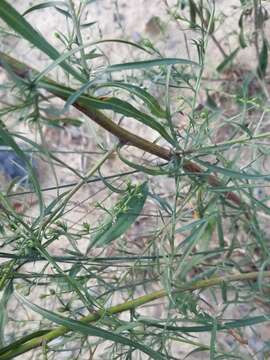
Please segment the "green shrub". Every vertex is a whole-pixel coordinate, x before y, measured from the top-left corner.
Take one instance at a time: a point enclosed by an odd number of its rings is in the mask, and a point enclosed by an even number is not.
[[[121,39],[105,38],[96,30],[96,39],[85,40],[89,30],[99,25],[92,19],[86,22],[85,15],[96,2],[50,1],[36,4],[21,14],[7,0],[0,0],[1,36],[3,40],[0,64],[7,76],[1,83],[0,145],[12,153],[27,173],[31,186],[27,189],[16,186],[16,175],[0,189],[1,266],[0,360],[11,359],[34,350],[36,358],[48,359],[73,358],[140,359],[181,359],[201,356],[212,359],[251,359],[255,353],[267,356],[269,343],[263,338],[269,317],[269,185],[270,174],[266,164],[269,151],[269,107],[268,44],[266,26],[268,18],[267,5],[260,1],[242,1],[233,8],[239,26],[222,42],[219,38],[227,20],[224,10],[212,1],[178,1],[174,6],[162,1],[166,14],[165,19],[157,12],[159,30],[150,34],[159,37],[154,41],[140,35],[134,43],[123,27],[118,1],[110,4],[122,34]],[[57,46],[53,46],[41,33],[34,29],[28,17],[39,12],[46,14],[50,8],[67,22],[67,31],[55,33]],[[171,26],[180,26],[181,34],[186,34],[187,57],[164,56],[161,47]],[[7,38],[24,47],[27,41],[35,65],[14,54]],[[79,142],[88,139],[87,145],[71,150],[63,142],[65,131],[73,131]],[[239,60],[247,49],[257,60],[248,69],[241,67]],[[74,157],[64,157],[63,146],[68,153],[87,161],[82,171],[75,163]],[[59,146],[49,146],[53,130],[60,134]],[[32,154],[43,170],[30,161],[28,151]],[[38,57],[41,52],[51,60],[46,64]],[[12,199],[23,195],[19,209]],[[111,57],[105,52],[112,45]],[[52,190],[55,196],[46,196]],[[26,133],[19,131],[23,125]]]

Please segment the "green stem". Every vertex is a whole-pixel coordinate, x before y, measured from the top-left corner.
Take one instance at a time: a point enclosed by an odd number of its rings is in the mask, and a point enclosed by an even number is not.
[[[112,154],[115,150],[115,146],[114,148],[106,153],[94,166],[94,167],[89,170],[84,178],[73,187],[64,198],[53,212],[50,217],[47,218],[43,225],[43,229],[44,228],[53,221],[57,214],[65,207],[68,202],[81,187],[85,184],[86,184],[88,179],[96,173],[96,172],[101,166]]]
[[[35,338],[29,340],[22,344],[20,340],[15,343],[18,345],[15,349],[11,349],[12,343],[5,348],[0,349],[0,360],[8,360],[50,342],[55,339],[64,335],[70,331],[66,326],[59,326]],[[160,290],[141,296],[135,299],[111,307],[107,309],[96,312],[80,319],[81,322],[86,323],[91,323],[96,321],[106,315],[113,315],[134,309],[151,302],[164,297],[168,295],[165,290]],[[221,285],[224,283],[228,283],[238,281],[246,281],[255,280],[260,277],[270,277],[270,271],[263,272],[254,272],[244,273],[219,277],[213,277],[209,279],[197,281],[197,282],[184,285],[172,291],[172,293],[177,294],[182,292],[200,290],[215,286]]]
[[[74,25],[75,30],[78,41],[78,45],[83,48],[80,50],[82,66],[83,66],[85,74],[89,77],[89,71],[88,66],[86,60],[86,56],[84,48],[82,46],[83,44],[82,36],[81,33],[80,28],[80,24],[78,20],[79,16],[77,15],[75,10],[75,6],[72,0],[69,0],[69,6],[72,18]]]

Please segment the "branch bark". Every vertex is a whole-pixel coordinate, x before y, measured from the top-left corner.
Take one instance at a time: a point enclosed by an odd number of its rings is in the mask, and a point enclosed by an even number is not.
[[[85,107],[81,104],[80,98],[72,105],[86,115],[93,121],[106,130],[118,138],[121,142],[138,148],[146,152],[168,161],[172,160],[174,156],[176,156],[172,148],[170,149],[160,146],[134,134],[113,122],[109,117],[102,112],[94,108]],[[27,79],[30,73],[37,75],[39,72],[25,64],[2,52],[0,52],[0,66],[6,69],[6,63],[10,67],[15,74],[22,79]],[[204,170],[197,164],[192,161],[184,159],[181,159],[185,172],[195,174],[193,175],[204,177],[211,186],[215,187],[224,186],[224,184],[214,175],[205,174]],[[47,77],[43,77],[39,83],[38,86],[45,89],[49,92],[58,97],[67,100],[68,96],[56,90],[59,84]],[[247,217],[247,205],[238,195],[233,192],[224,192],[224,197],[238,206],[243,208]],[[69,94],[72,89],[64,87]]]

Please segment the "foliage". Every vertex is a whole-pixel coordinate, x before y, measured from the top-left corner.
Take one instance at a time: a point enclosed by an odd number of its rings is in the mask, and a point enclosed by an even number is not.
[[[59,359],[62,353],[73,359],[95,358],[110,359],[173,359],[198,357],[197,352],[211,359],[252,359],[254,353],[267,354],[269,344],[265,341],[259,350],[247,330],[260,334],[261,328],[269,326],[269,192],[269,171],[265,165],[269,155],[269,44],[266,33],[268,8],[264,1],[240,1],[235,9],[239,27],[230,36],[233,42],[232,49],[218,39],[226,21],[223,12],[213,0],[178,1],[173,5],[164,0],[168,22],[157,16],[165,36],[167,23],[188,28],[192,36],[185,41],[188,45],[187,57],[164,56],[158,45],[143,37],[134,43],[127,34],[121,38],[103,38],[101,31],[91,42],[85,40],[86,31],[98,26],[97,21],[85,19],[94,1],[55,1],[39,2],[21,13],[6,0],[0,0],[1,36],[10,36],[36,50],[51,59],[45,68],[25,63],[12,54],[12,47],[1,49],[0,64],[8,78],[1,84],[0,137],[4,172],[18,162],[7,186],[1,186],[0,199],[1,265],[0,360],[11,359],[34,350],[37,358]],[[79,129],[84,133],[88,128],[95,143],[82,151],[81,158],[89,155],[91,166],[84,172],[62,156],[61,149],[48,147],[48,129],[58,130],[61,134],[70,129]],[[51,10],[66,20],[67,32],[56,32],[57,48],[27,20],[36,13]],[[255,54],[256,64],[243,71],[235,65],[247,49]],[[109,45],[129,50],[128,57],[116,62],[105,53]],[[15,199],[20,196],[33,197],[37,203],[36,207],[19,209]],[[74,183],[59,181],[59,169],[73,175]],[[114,1],[115,17],[123,31],[118,1]],[[209,57],[208,50],[211,45],[222,57]],[[39,176],[38,162],[46,164],[47,172]],[[17,129],[24,125],[30,137]],[[42,176],[47,178],[49,187],[43,187]],[[45,194],[54,190],[56,196],[48,198]],[[179,343],[189,350],[178,351]],[[84,205],[87,211],[81,216],[80,210]],[[221,82],[219,89],[214,86],[216,80]],[[234,342],[225,341],[230,336]]]

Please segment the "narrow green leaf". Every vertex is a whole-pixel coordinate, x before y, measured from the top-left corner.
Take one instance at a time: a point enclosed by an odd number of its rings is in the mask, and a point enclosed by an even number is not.
[[[17,260],[15,257],[14,259],[7,261],[3,262],[0,266],[0,275],[1,273],[0,282],[0,291],[4,291],[3,290],[7,285],[10,280],[13,276],[13,270]],[[1,205],[5,205],[3,201],[1,200],[4,198],[1,192],[0,193],[0,199],[2,203]]]
[[[105,40],[100,40],[96,42],[98,44],[114,42],[117,43],[132,46],[138,48],[138,49],[143,51],[151,55],[153,54],[146,48],[136,43],[130,41],[118,39],[103,39]]]
[[[91,51],[85,55],[85,59],[88,60],[90,60],[102,57],[105,55],[101,54],[95,53],[95,50],[93,50]]]
[[[217,72],[222,72],[227,69],[230,68],[234,59],[238,53],[238,52],[240,49],[240,47],[238,47],[218,65],[217,69],[216,67]]]
[[[98,22],[96,21],[92,21],[94,22],[89,22],[81,24],[80,25],[81,28],[88,28],[92,26]]]
[[[4,329],[6,324],[7,316],[7,305],[10,298],[13,293],[13,288],[12,281],[9,281],[6,285],[4,289],[5,290],[2,290],[0,302],[0,347],[3,347],[4,343]]]
[[[215,20],[210,11],[208,10],[210,9],[205,8],[206,16],[206,27],[209,28],[209,34],[213,34],[215,30]]]
[[[270,178],[270,174],[260,175],[246,174],[248,173],[243,172],[239,172],[231,169],[219,167],[220,166],[210,164],[210,163],[197,159],[196,160],[197,162],[206,167],[211,171],[214,172],[219,173],[232,178],[241,179],[264,179],[269,180]]]
[[[68,18],[72,19],[72,17],[70,13],[68,11],[64,10],[63,9],[56,6],[55,7],[56,11],[57,11],[62,15],[63,15]]]
[[[257,73],[260,78],[264,78],[265,77],[268,64],[268,43],[266,39],[267,38],[264,38],[262,48],[259,57],[259,63],[257,69]]]
[[[193,0],[189,0],[190,19],[190,27],[192,28],[196,27],[196,21],[197,7],[194,1]]]
[[[141,61],[124,63],[120,64],[115,64],[110,66],[105,70],[108,72],[121,71],[125,70],[140,69],[146,69],[151,67],[164,65],[164,66],[180,64],[183,65],[192,65],[197,67],[201,66],[197,63],[190,60],[177,58],[159,58],[161,59],[156,59]]]
[[[223,228],[222,217],[219,212],[216,217],[217,223],[216,222],[217,226],[217,231],[218,239],[220,247],[224,249],[225,245],[225,242]]]
[[[199,225],[203,224],[207,222],[207,218],[203,218],[203,219],[196,220],[191,222],[191,223],[181,226],[180,228],[176,228],[175,232],[178,233],[180,233],[188,231],[195,229],[196,226]]]
[[[66,5],[68,4],[63,1],[46,1],[48,2],[41,3],[37,5],[31,7],[25,11],[22,15],[24,16],[34,11],[42,9],[49,7],[54,7],[58,5],[59,6],[68,6]]]
[[[59,65],[62,66],[62,65],[65,61],[67,59],[71,56],[80,51],[81,49],[86,47],[90,45],[88,44],[87,44],[83,46],[80,46],[67,52],[62,53],[61,56],[59,53],[59,57],[53,62],[47,66],[46,67],[45,69],[38,73],[38,74],[33,81],[33,82],[37,83],[39,81],[44,77],[51,71]]]
[[[118,201],[114,207],[110,212],[112,215],[103,222],[100,227],[100,230],[95,233],[92,237],[90,247],[97,246],[103,246],[109,243],[118,238],[125,233],[128,228],[133,224],[139,215],[142,210],[148,194],[148,190],[147,181],[142,184],[137,186],[130,187],[132,188]]]
[[[215,360],[216,346],[216,342],[217,326],[217,320],[215,317],[213,320],[213,325],[211,333],[210,350],[210,360]]]
[[[81,127],[82,123],[83,125],[83,120],[81,120],[77,118],[70,117],[67,117],[63,118],[53,118],[49,119],[48,124],[48,126],[56,127],[60,127],[60,128],[64,125],[68,125],[76,127]]]
[[[218,106],[215,101],[213,97],[210,95],[209,91],[206,91],[207,95],[206,106],[212,110],[212,111],[216,111],[219,110]]]
[[[192,354],[194,359],[194,354],[196,358],[197,357],[197,353],[200,353],[204,351],[208,351],[209,349],[209,347],[208,346],[204,346],[202,345],[195,348],[195,349],[187,353],[187,355],[182,359],[184,360],[189,359]],[[200,356],[199,354],[198,359]]]
[[[110,87],[114,87],[119,88],[126,90],[131,94],[136,96],[140,98],[149,109],[153,115],[154,115],[160,118],[166,118],[166,113],[164,109],[162,109],[155,97],[148,93],[147,91],[136,85],[129,84],[118,81],[113,81],[115,82],[109,82],[96,86],[96,88]]]
[[[241,48],[246,48],[247,46],[246,39],[245,41],[244,29],[243,22],[244,14],[242,13],[239,19],[238,26],[239,24],[240,30],[239,37],[239,41]]]
[[[202,332],[209,332],[214,328],[212,323],[208,323],[204,325],[194,326],[171,326],[167,324],[162,324],[159,320],[156,321],[144,319],[140,319],[140,322],[147,324],[149,326],[153,326],[159,328],[163,328],[169,331],[176,331],[185,333]],[[250,326],[255,326],[253,325],[259,324],[270,321],[270,317],[266,315],[257,316],[243,319],[237,319],[233,321],[229,321],[222,323],[224,324],[217,323],[217,331],[221,331],[225,330],[234,329]]]

